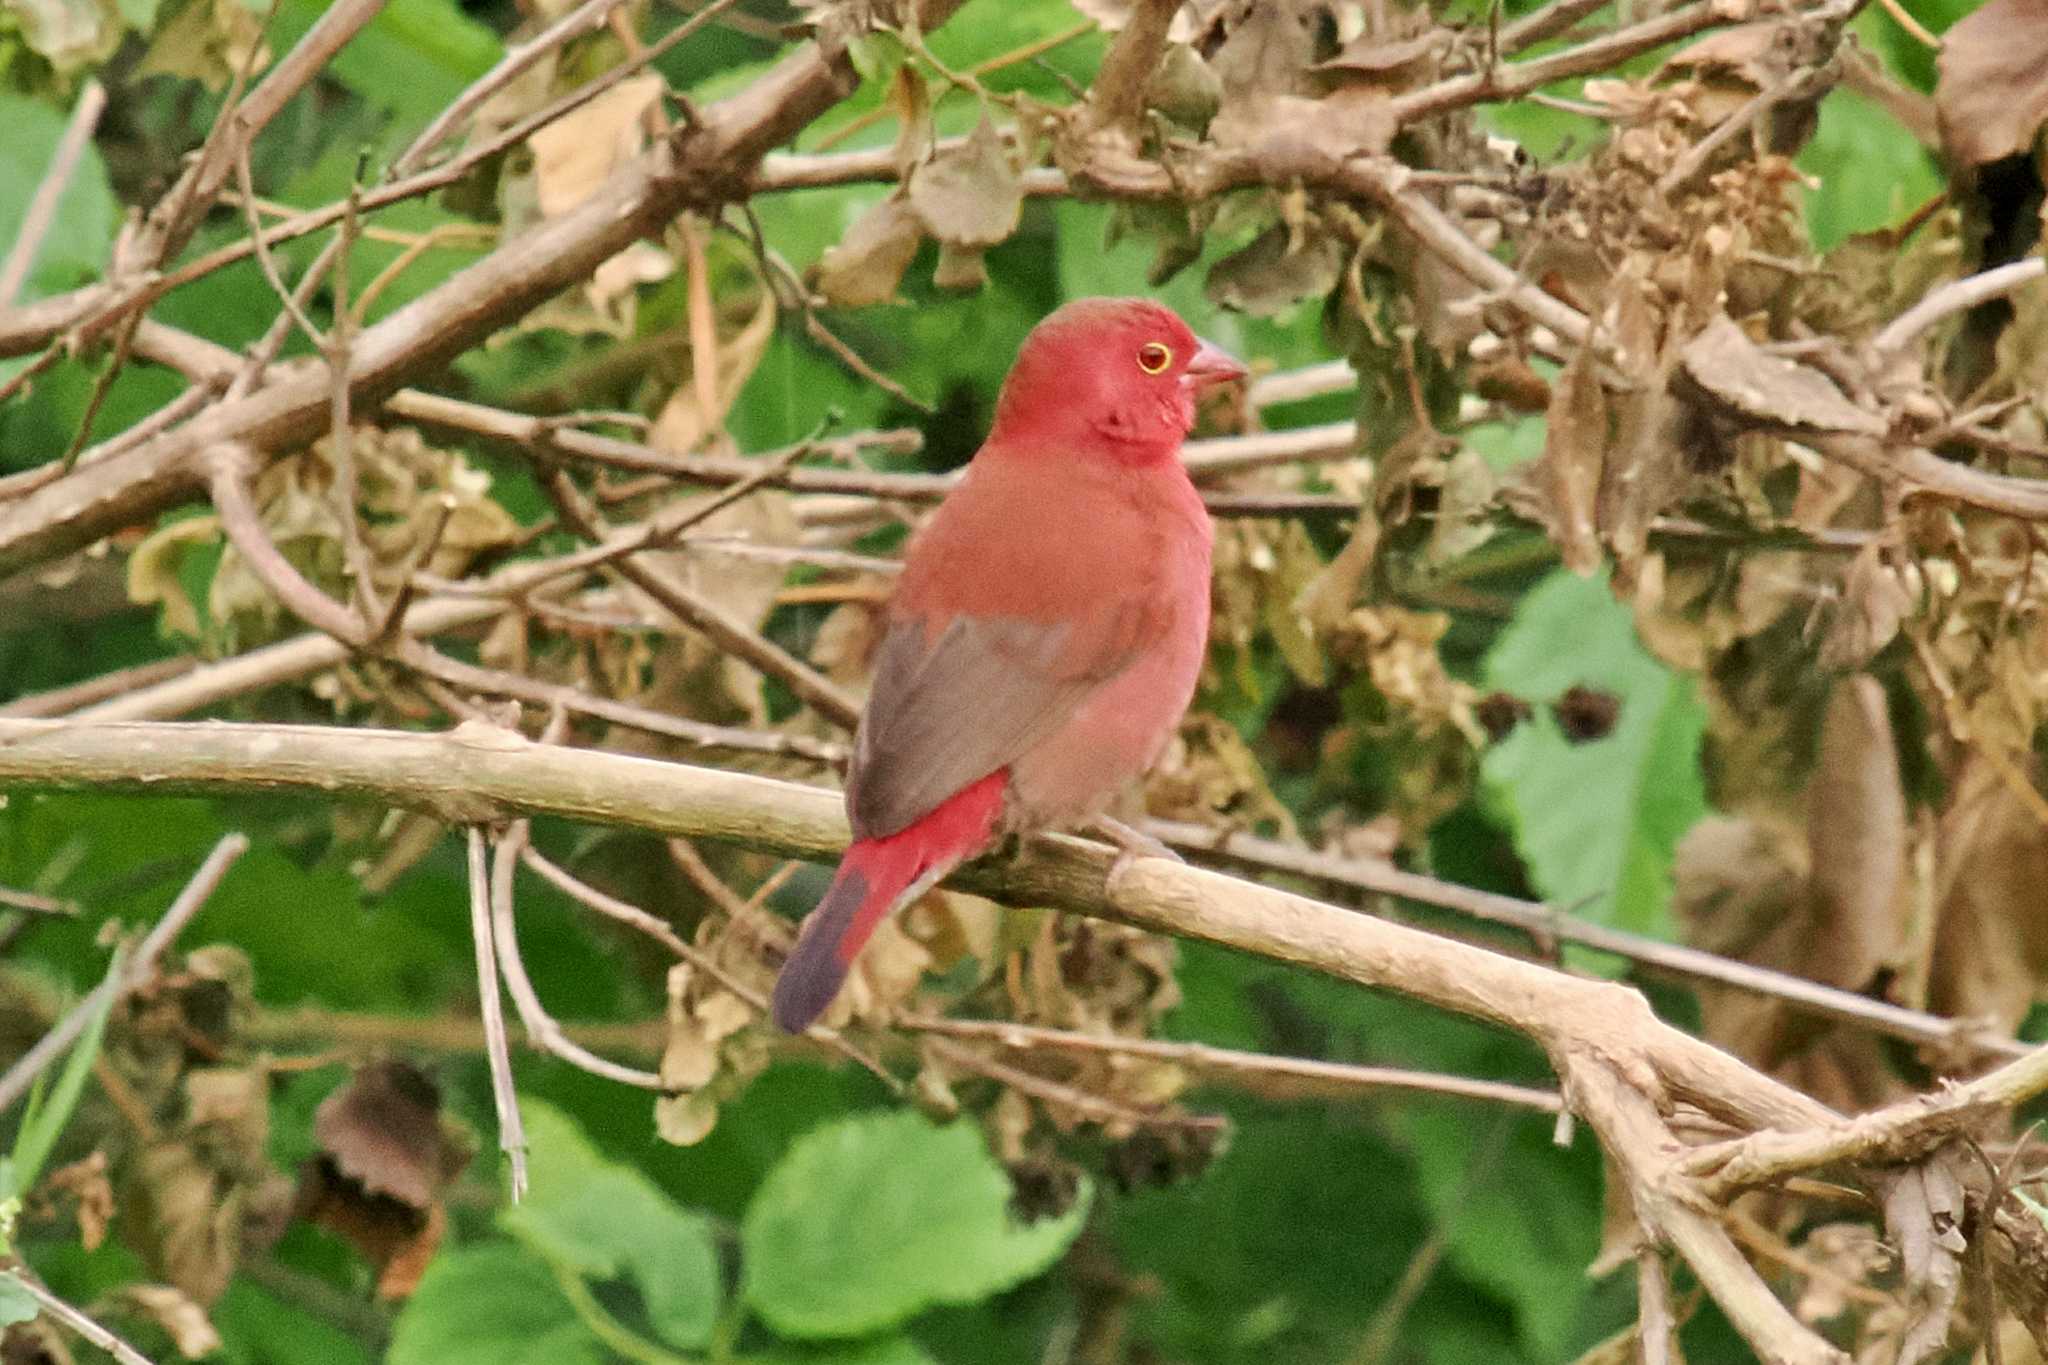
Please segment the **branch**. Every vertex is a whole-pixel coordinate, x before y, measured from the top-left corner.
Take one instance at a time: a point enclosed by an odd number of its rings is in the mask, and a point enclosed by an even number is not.
[[[1627,958],[1656,974],[1679,980],[1725,986],[1772,998],[1806,1011],[1916,1043],[1951,1049],[1970,1046],[1994,1056],[2028,1056],[2032,1047],[2010,1038],[1989,1037],[1968,1021],[1945,1018],[1681,944],[1670,943],[1579,919],[1538,902],[1462,886],[1384,862],[1345,858],[1237,832],[1224,833],[1193,823],[1149,820],[1145,831],[1194,857],[1253,875],[1281,874],[1304,878],[1331,888],[1351,888],[1444,908],[1485,922],[1512,927],[1538,940],[1570,942]]]
[[[1002,900],[1112,918],[1154,931],[1192,936],[1414,998],[1522,1033],[1544,1047],[1563,1080],[1568,1104],[1592,1125],[1628,1180],[1644,1222],[1680,1250],[1744,1334],[1771,1360],[1803,1364],[1843,1360],[1772,1298],[1714,1219],[1695,1208],[1677,1163],[1684,1149],[1663,1119],[1683,1103],[1743,1129],[1827,1127],[1833,1111],[1655,1018],[1638,992],[1608,982],[1592,981],[1168,860],[1144,857],[1112,873],[1113,850],[1072,838],[1038,839],[1014,863],[968,867],[955,880]],[[368,798],[428,813],[446,823],[479,826],[542,813],[692,837],[718,838],[781,855],[817,858],[836,854],[848,835],[838,794],[730,772],[536,744],[490,725],[467,724],[446,735],[255,725],[98,724],[0,720],[0,782],[19,787],[162,792],[291,791]]]
[[[1135,0],[1123,27],[1102,62],[1092,86],[1091,122],[1097,131],[1134,142],[1138,133],[1147,89],[1164,51],[1170,25],[1182,0]]]

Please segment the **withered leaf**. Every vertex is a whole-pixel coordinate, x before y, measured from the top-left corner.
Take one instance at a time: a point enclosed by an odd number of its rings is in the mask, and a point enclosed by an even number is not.
[[[1334,287],[1343,264],[1342,244],[1332,235],[1311,230],[1298,243],[1284,224],[1273,224],[1242,249],[1216,263],[1207,279],[1205,293],[1217,305],[1263,317],[1274,316],[1306,297],[1326,295]]]
[[[1936,845],[1943,850],[1934,954],[1929,977],[1927,1007],[1947,1014],[1975,1017],[2000,1030],[2015,1030],[2028,1014],[2048,976],[2048,919],[2037,912],[2039,888],[2048,882],[2048,835],[2030,802],[2016,791],[2000,764],[1980,756],[1967,763],[1956,782],[1956,795],[1941,816]]]
[[[445,1183],[466,1163],[467,1154],[451,1143],[441,1123],[439,1090],[428,1076],[409,1063],[393,1059],[366,1065],[348,1082],[327,1097],[316,1110],[313,1127],[315,1139],[338,1172],[371,1193],[387,1195],[421,1210],[434,1202]]]
[[[1900,1365],[1916,1365],[1934,1355],[1947,1340],[1950,1321],[1960,1293],[1962,1278],[1962,1258],[1968,1248],[1960,1227],[1965,1216],[1965,1193],[1945,1154],[1939,1153],[1897,1175],[1884,1193],[1884,1213],[1889,1240],[1899,1251],[1911,1321],[1900,1343],[1896,1359]]]
[[[203,1307],[182,1291],[172,1285],[140,1283],[121,1287],[105,1302],[155,1322],[168,1335],[179,1354],[193,1360],[222,1349],[223,1342]]]
[[[549,218],[565,212],[589,197],[617,167],[637,154],[647,139],[646,117],[661,96],[666,83],[660,75],[649,74],[625,80],[532,135],[535,185],[540,211]]]
[[[1831,669],[1859,669],[1891,642],[1912,605],[1912,597],[1889,562],[1881,544],[1873,543],[1857,553],[1844,577],[1840,604],[1822,641],[1819,658],[1822,666]]]
[[[1255,104],[1275,94],[1306,93],[1306,72],[1316,55],[1316,42],[1322,15],[1313,0],[1269,0],[1239,8],[1225,37],[1210,53],[1209,61],[1220,80],[1226,102]]]
[[[938,261],[933,274],[933,283],[939,288],[969,292],[978,290],[987,283],[988,278],[983,249],[958,246],[949,242],[941,242]]]
[[[1735,322],[1722,313],[1685,347],[1681,360],[1684,373],[1711,398],[1756,425],[1772,429],[1817,432],[1844,432],[1872,436],[1882,435],[1887,427],[1882,418],[1851,403],[1822,372],[1790,359],[1768,353],[1754,343]]]
[[[295,1214],[344,1238],[378,1269],[378,1295],[388,1299],[408,1296],[438,1248],[446,1226],[440,1193],[469,1160],[470,1148],[442,1118],[438,1089],[424,1072],[398,1059],[367,1064],[321,1104],[314,1117],[314,1135],[322,1150],[304,1169],[294,1201]]]
[[[1600,565],[1601,553],[1595,530],[1595,511],[1609,437],[1606,395],[1587,351],[1582,348],[1567,364],[1552,388],[1543,453],[1534,471],[1533,482],[1541,500],[1552,539],[1558,544],[1564,565],[1579,575],[1589,575]]]
[[[1023,201],[1022,182],[993,124],[984,116],[964,142],[941,152],[915,170],[908,183],[909,204],[932,236],[955,246],[987,248],[1003,241],[1016,230]]]
[[[1990,0],[1948,28],[1942,39],[1935,96],[1942,141],[1951,159],[1964,166],[1976,166],[2027,150],[2048,118],[2048,0]]]
[[[893,194],[870,207],[850,226],[840,242],[825,251],[818,267],[817,288],[832,306],[859,307],[893,301],[899,282],[914,257],[924,234],[920,220],[901,196]]]
[[[1866,675],[1843,679],[1831,693],[1822,726],[1817,768],[1808,791],[1808,836],[1812,859],[1811,887],[1814,900],[1814,951],[1805,965],[1812,978],[1853,991],[1866,986],[1899,949],[1905,928],[1897,894],[1904,871],[1907,839],[1906,812],[1895,744],[1882,685]]]
[[[1175,121],[1192,128],[1204,128],[1220,108],[1222,89],[1220,80],[1195,49],[1183,43],[1170,43],[1147,87],[1146,104]]]
[[[1374,78],[1382,82],[1406,85],[1422,71],[1425,62],[1436,55],[1451,39],[1447,29],[1433,28],[1409,38],[1389,41],[1378,34],[1366,34],[1350,42],[1334,57],[1316,65],[1313,69],[1321,72]]]

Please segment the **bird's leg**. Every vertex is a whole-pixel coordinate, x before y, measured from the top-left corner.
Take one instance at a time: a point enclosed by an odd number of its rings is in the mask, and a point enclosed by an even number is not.
[[[1113,881],[1131,863],[1146,857],[1164,858],[1177,862],[1185,861],[1173,849],[1158,839],[1107,814],[1095,817],[1092,828],[1120,850],[1112,864],[1106,880]]]

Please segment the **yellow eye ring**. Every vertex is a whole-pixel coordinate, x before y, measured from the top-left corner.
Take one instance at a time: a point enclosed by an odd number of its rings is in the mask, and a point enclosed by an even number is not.
[[[1137,362],[1141,370],[1150,375],[1158,375],[1166,371],[1173,362],[1174,357],[1172,349],[1163,343],[1151,342],[1141,347],[1137,354]]]

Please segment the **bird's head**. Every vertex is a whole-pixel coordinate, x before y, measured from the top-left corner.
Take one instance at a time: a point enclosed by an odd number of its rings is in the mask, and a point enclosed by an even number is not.
[[[1196,393],[1204,386],[1244,376],[1246,368],[1218,347],[1199,339],[1171,309],[1150,300],[1130,298],[1085,298],[1068,303],[1043,320],[1027,337],[1000,394],[989,445],[999,449],[1103,456],[1136,464],[1174,457],[1194,421]]]

